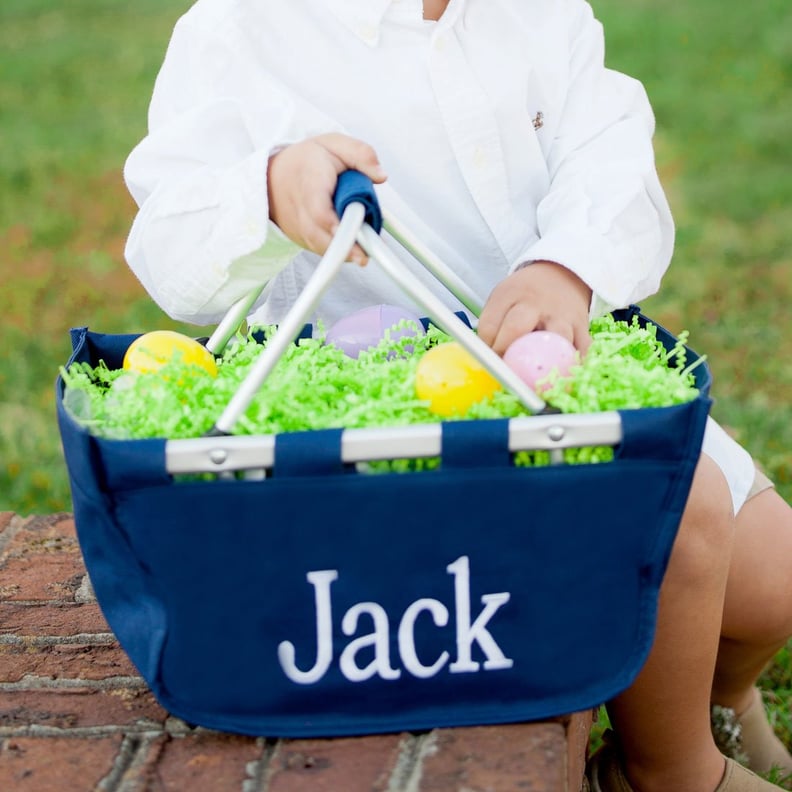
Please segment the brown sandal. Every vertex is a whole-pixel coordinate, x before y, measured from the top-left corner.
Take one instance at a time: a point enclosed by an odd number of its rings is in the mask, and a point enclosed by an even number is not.
[[[781,788],[763,779],[731,758],[726,758],[726,769],[723,777],[715,792],[768,792],[777,791]]]
[[[606,732],[603,736],[604,743],[588,760],[585,773],[589,786],[590,792],[633,792],[623,772],[619,752],[611,732]]]
[[[591,792],[634,792],[624,773],[618,749],[612,736],[606,733],[604,745],[590,757],[586,769],[586,776]],[[721,781],[714,792],[778,792],[779,787],[761,778],[734,760],[727,757],[725,771]]]
[[[740,727],[742,750],[747,758],[746,766],[759,773],[767,773],[773,768],[777,768],[786,773],[792,773],[792,758],[784,745],[775,733],[767,717],[761,693],[758,688],[754,688],[754,696],[751,704],[744,712],[736,717]]]

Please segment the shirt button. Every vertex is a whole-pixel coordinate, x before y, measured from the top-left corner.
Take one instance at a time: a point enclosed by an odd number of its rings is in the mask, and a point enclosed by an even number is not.
[[[446,47],[446,42],[445,37],[441,36],[435,38],[433,45],[433,49],[437,52],[443,52]]]
[[[473,162],[476,168],[482,168],[486,167],[487,163],[487,156],[486,152],[482,146],[478,145],[474,148],[473,155]]]
[[[373,43],[377,37],[377,29],[375,26],[366,24],[367,25],[361,25],[357,30],[359,36],[368,43]]]

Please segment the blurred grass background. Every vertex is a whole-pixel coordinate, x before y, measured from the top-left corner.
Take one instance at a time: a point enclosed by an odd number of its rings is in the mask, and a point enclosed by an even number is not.
[[[145,134],[146,112],[152,85],[175,20],[190,4],[185,0],[70,0],[4,0],[0,9],[0,486],[0,509],[25,514],[69,510],[70,500],[54,415],[54,377],[69,353],[68,327],[85,324],[106,332],[130,332],[169,327],[196,331],[171,322],[151,303],[124,264],[122,250],[135,208],[122,183],[121,168],[128,151]],[[606,27],[609,65],[643,80],[656,111],[658,164],[678,226],[676,257],[661,294],[644,301],[644,311],[676,333],[689,328],[693,347],[708,354],[714,377],[715,415],[758,457],[785,497],[792,498],[792,315],[788,309],[792,295],[792,7],[787,0],[758,0],[750,4],[725,4],[719,0],[674,5],[654,0],[593,0],[594,9]],[[773,715],[789,738],[790,657],[784,651],[765,681],[766,694],[774,702]]]
[[[135,210],[123,184],[121,171],[126,154],[145,133],[147,107],[153,83],[175,20],[190,4],[185,0],[139,0],[131,5],[117,0],[74,0],[66,4],[47,0],[3,0],[0,10],[0,310],[2,317],[0,375],[0,507],[23,514],[70,509],[70,499],[54,416],[54,377],[69,355],[68,329],[79,324],[114,333],[178,326],[166,319],[146,296],[123,262],[123,245]]]
[[[69,5],[45,0],[5,0],[0,8],[0,307],[2,311],[0,389],[0,507],[25,513],[69,509],[70,502],[53,414],[53,377],[68,354],[67,328],[82,324],[110,332],[176,327],[148,299],[123,262],[123,246],[135,209],[122,183],[121,168],[128,152],[145,133],[146,113],[153,82],[175,20],[189,5],[188,0],[140,0],[131,6],[116,0],[73,0]],[[679,226],[675,259],[661,294],[643,302],[645,311],[675,332],[689,328],[693,347],[708,354],[715,379],[715,413],[763,463],[787,498],[792,496],[792,362],[787,354],[792,325],[788,307],[792,293],[792,143],[792,7],[784,0],[762,0],[749,6],[726,6],[714,0],[669,6],[656,0],[595,0],[593,7],[606,26],[609,64],[644,81],[657,113],[657,161]]]

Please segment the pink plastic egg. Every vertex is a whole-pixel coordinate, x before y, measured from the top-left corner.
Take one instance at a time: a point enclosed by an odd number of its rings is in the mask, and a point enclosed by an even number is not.
[[[425,332],[419,318],[412,312],[397,306],[382,304],[368,307],[355,312],[333,324],[326,334],[326,343],[335,345],[350,357],[357,358],[361,352],[377,345],[384,338],[386,331],[405,320],[413,323],[397,330],[391,330],[390,338],[397,339],[407,336],[420,336]]]
[[[508,348],[503,356],[504,361],[531,388],[537,391],[546,390],[552,382],[543,382],[554,370],[559,377],[568,375],[572,366],[578,362],[577,352],[573,344],[558,334],[547,331],[535,331],[517,338]]]

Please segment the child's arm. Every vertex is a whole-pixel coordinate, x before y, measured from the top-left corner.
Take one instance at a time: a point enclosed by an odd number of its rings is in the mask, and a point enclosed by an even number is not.
[[[534,316],[540,316],[537,326],[578,326],[580,318],[576,301],[554,296],[543,273],[534,271],[535,262],[557,261],[582,281],[569,293],[585,293],[584,281],[590,287],[592,316],[635,302],[656,291],[672,256],[674,230],[670,210],[656,171],[652,141],[655,120],[643,86],[636,80],[604,67],[604,34],[589,5],[578,0],[564,0],[555,7],[566,25],[568,71],[559,103],[546,112],[537,134],[545,156],[551,185],[537,207],[537,236],[513,259],[513,274],[493,292],[493,305],[485,313],[484,333],[498,337],[493,325],[500,327],[504,300],[497,293],[505,289],[510,303],[529,302],[518,324],[523,333],[534,329]],[[515,322],[506,316],[502,338],[512,337]],[[542,293],[541,309],[532,302]]]
[[[279,166],[288,164],[287,148],[310,137],[340,130],[340,124],[294,93],[274,73],[250,68],[257,62],[250,39],[232,35],[216,24],[213,4],[197,4],[177,23],[157,80],[149,112],[149,132],[130,154],[124,172],[127,185],[139,208],[124,251],[130,267],[161,308],[173,318],[198,325],[217,323],[233,303],[263,283],[274,279],[301,250],[269,220],[268,172],[272,158]],[[351,158],[365,169],[367,156]],[[286,213],[282,208],[274,212],[279,218]]]

